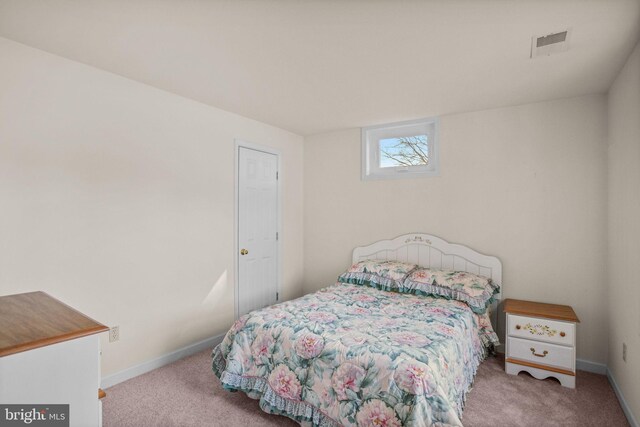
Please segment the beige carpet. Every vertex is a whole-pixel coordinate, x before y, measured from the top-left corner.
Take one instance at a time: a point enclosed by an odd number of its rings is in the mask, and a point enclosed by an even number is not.
[[[107,389],[107,396],[103,401],[103,421],[105,427],[206,426],[244,427],[255,426],[296,426],[295,422],[284,417],[264,414],[259,408],[257,401],[250,399],[240,392],[232,393],[224,390],[210,369],[210,351],[205,351]],[[509,376],[504,373],[502,359],[490,358],[480,366],[473,390],[469,393],[462,421],[466,427],[485,426],[629,426],[606,376],[578,371],[577,388],[573,390],[562,387],[553,379],[539,381],[524,373],[517,376]]]

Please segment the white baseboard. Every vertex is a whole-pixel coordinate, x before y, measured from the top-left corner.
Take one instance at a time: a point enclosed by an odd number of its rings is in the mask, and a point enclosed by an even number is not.
[[[221,334],[182,348],[154,359],[144,362],[121,371],[104,377],[101,382],[101,388],[105,389],[122,382],[153,370],[208,348],[212,349],[223,340],[225,334]]]
[[[607,375],[607,366],[604,364],[581,359],[576,359],[576,369],[589,372],[603,375]]]
[[[606,374],[613,389],[616,395],[626,417],[631,427],[640,427],[640,425],[634,416],[622,393],[610,370],[608,368]]]

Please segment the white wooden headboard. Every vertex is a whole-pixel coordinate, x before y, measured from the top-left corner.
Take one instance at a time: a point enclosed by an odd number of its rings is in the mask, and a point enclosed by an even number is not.
[[[440,238],[427,234],[413,233],[400,236],[390,240],[382,240],[369,245],[355,248],[353,252],[353,263],[368,259],[385,259],[413,263],[425,267],[462,271],[478,274],[491,278],[493,282],[499,284],[502,292],[502,263],[497,257],[485,255],[463,245],[449,243]],[[493,325],[497,327],[497,305],[501,297],[501,292],[494,296],[496,301],[491,308],[491,317]]]

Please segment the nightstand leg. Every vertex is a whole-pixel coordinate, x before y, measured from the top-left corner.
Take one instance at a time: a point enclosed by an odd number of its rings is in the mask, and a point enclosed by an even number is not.
[[[513,363],[505,362],[505,372],[510,375],[516,375],[521,371],[527,372],[537,379],[544,379],[550,377],[558,379],[562,386],[569,388],[575,388],[575,377],[576,376],[553,372],[542,369],[520,365]]]

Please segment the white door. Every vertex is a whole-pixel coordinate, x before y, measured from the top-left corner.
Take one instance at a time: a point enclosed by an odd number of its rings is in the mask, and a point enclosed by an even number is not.
[[[273,304],[277,299],[277,272],[278,268],[277,245],[278,207],[277,176],[278,156],[274,154],[238,146],[238,251],[238,317],[251,311]]]

